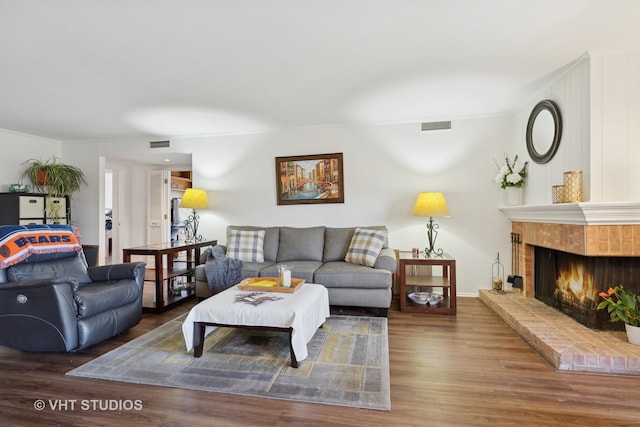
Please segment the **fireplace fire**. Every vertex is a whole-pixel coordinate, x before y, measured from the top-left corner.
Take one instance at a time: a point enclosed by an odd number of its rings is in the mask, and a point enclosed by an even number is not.
[[[541,247],[535,247],[535,297],[546,304],[556,308],[587,327],[594,329],[622,329],[624,325],[609,322],[608,312],[596,309],[600,299],[597,293],[617,284],[622,284],[626,289],[639,291],[640,285],[640,257],[616,257],[584,256]]]

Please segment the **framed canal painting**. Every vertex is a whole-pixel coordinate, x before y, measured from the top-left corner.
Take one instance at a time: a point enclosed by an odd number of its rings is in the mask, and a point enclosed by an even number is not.
[[[306,155],[283,157],[276,157],[277,205],[303,204],[336,203],[344,203],[343,158],[342,152],[331,154]]]

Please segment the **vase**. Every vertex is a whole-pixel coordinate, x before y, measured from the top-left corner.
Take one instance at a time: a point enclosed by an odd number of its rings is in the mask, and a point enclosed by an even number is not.
[[[628,341],[633,344],[640,345],[640,327],[638,326],[634,326],[627,324],[625,324],[626,334],[627,332]]]
[[[518,206],[523,204],[523,187],[506,187],[504,190],[504,202],[506,206]]]

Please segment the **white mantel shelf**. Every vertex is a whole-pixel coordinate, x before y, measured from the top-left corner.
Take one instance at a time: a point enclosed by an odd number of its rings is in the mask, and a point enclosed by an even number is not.
[[[504,206],[498,208],[510,221],[566,224],[591,225],[621,225],[640,224],[640,202],[601,202],[597,203],[586,202],[582,203],[569,203],[545,205]]]

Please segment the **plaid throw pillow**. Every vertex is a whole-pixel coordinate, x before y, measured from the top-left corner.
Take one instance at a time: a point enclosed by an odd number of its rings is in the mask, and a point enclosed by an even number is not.
[[[379,230],[356,228],[356,229],[351,240],[349,248],[345,257],[345,261],[351,263],[374,267],[378,256],[386,240],[387,232]]]
[[[238,259],[247,262],[264,262],[264,240],[265,230],[253,231],[230,229],[227,238],[227,256],[234,259]]]

